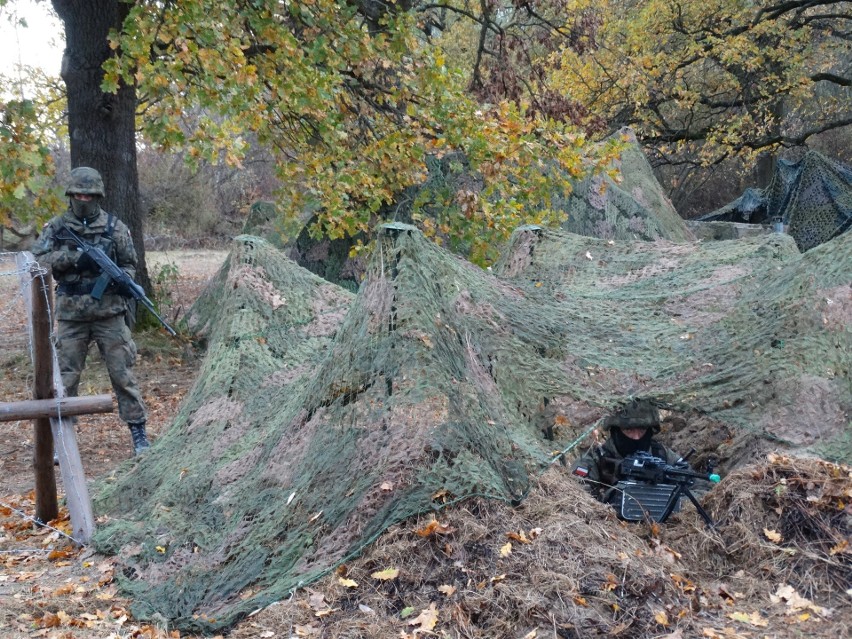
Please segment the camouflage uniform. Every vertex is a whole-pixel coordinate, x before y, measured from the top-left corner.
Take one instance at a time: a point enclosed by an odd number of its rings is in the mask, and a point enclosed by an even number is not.
[[[33,254],[42,265],[49,266],[56,281],[57,349],[60,370],[64,387],[69,396],[76,396],[81,374],[84,367],[90,343],[95,341],[106,365],[118,403],[120,418],[130,426],[136,454],[149,446],[145,432],[146,410],[133,370],[136,356],[136,347],[125,319],[128,311],[127,299],[110,283],[100,300],[91,297],[92,289],[100,274],[100,268],[71,241],[57,238],[65,226],[89,243],[99,245],[110,258],[132,278],[135,274],[137,258],[128,227],[99,207],[97,196],[92,203],[86,202],[85,216],[80,217],[79,202],[73,201],[65,213],[49,221],[33,249]],[[79,193],[103,196],[103,185],[96,171],[82,167],[72,171],[72,179],[66,195]]]

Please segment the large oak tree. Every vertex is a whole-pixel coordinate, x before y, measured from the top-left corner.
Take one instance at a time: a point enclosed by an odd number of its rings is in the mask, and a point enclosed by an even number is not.
[[[120,30],[132,5],[118,0],[52,0],[52,5],[64,24],[66,48],[62,59],[61,76],[66,85],[71,159],[72,166],[91,166],[100,171],[106,184],[105,209],[113,212],[129,226],[139,258],[140,268],[137,275],[143,285],[149,288],[145,260],[143,218],[139,202],[139,188],[136,158],[136,92],[132,79],[120,82],[111,93],[102,89],[104,63],[117,53],[110,48],[108,36],[112,30]]]
[[[457,197],[439,220],[413,214],[427,233],[461,237],[475,260],[486,261],[495,254],[495,248],[520,222],[558,222],[561,214],[550,206],[550,197],[568,187],[567,177],[581,172],[583,137],[576,128],[530,108],[530,103],[496,96],[486,101],[469,92],[469,78],[458,61],[447,56],[442,47],[424,36],[422,14],[404,4],[352,3],[335,0],[304,2],[214,2],[210,0],[169,3],[137,0],[112,44],[121,55],[107,62],[106,85],[117,90],[123,82],[137,86],[147,137],[165,149],[183,151],[191,158],[239,163],[246,149],[247,133],[274,148],[278,153],[284,216],[295,224],[309,212],[317,212],[317,230],[334,238],[369,230],[402,190],[427,178],[427,158],[459,151],[479,181]],[[183,116],[190,105],[204,114],[192,121]]]
[[[634,126],[640,139],[654,150],[661,162],[691,162],[706,166],[736,156],[758,161],[758,180],[763,186],[772,174],[772,154],[780,148],[805,145],[815,135],[852,125],[852,71],[849,47],[852,36],[852,3],[839,0],[652,0],[648,2],[596,1],[576,0],[570,6],[594,16],[597,26],[583,35],[581,47],[564,48],[556,60],[551,81],[614,129],[626,125]]]

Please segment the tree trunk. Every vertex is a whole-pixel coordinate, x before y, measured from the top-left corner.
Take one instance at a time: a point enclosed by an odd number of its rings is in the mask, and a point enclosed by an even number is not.
[[[61,67],[61,76],[67,86],[68,124],[72,167],[89,166],[98,170],[104,178],[106,195],[103,208],[116,214],[130,229],[138,257],[137,280],[146,290],[151,291],[145,260],[143,217],[140,205],[135,139],[135,122],[136,98],[135,86],[122,83],[116,95],[101,91],[103,74],[102,65],[113,54],[107,39],[110,29],[120,29],[132,4],[116,0],[52,0],[53,7],[64,23],[66,44]]]
[[[760,188],[767,188],[770,184],[774,176],[778,157],[778,152],[776,148],[771,151],[765,152],[758,156],[755,167],[754,173],[756,185]],[[773,105],[770,113],[773,120],[773,127],[771,131],[771,135],[780,135],[782,128],[782,124],[786,111],[786,106],[783,98],[779,97]],[[769,215],[775,215],[770,210]]]

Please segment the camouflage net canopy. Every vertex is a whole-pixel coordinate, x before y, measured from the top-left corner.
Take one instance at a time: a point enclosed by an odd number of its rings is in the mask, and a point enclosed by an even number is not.
[[[134,599],[133,613],[141,618],[167,617],[175,628],[214,632],[314,581],[361,550],[396,521],[477,495],[517,504],[530,485],[574,439],[625,396],[649,396],[684,411],[699,411],[721,428],[849,463],[852,459],[849,427],[852,239],[848,233],[803,255],[786,234],[708,243],[632,242],[593,238],[534,227],[520,228],[493,273],[480,269],[430,243],[413,226],[383,225],[363,284],[356,296],[301,269],[263,240],[245,235],[236,239],[228,261],[193,310],[192,325],[210,341],[204,367],[171,428],[146,454],[100,484],[95,505],[104,522],[95,537],[97,549],[120,557],[119,583]],[[555,406],[561,413],[553,442],[541,436]]]
[[[625,128],[611,136],[611,141],[615,141],[624,146],[618,158],[610,168],[614,173],[614,178],[604,174],[594,175],[575,185],[573,191],[566,199],[555,202],[555,207],[564,209],[569,218],[562,224],[562,229],[573,233],[606,239],[616,239],[689,241],[695,238],[665,194],[632,130]]]
[[[699,221],[724,221],[755,224],[768,224],[779,218],[800,249],[806,251],[841,234],[852,227],[852,169],[840,163],[833,161],[814,151],[810,151],[798,162],[779,160],[771,182],[766,189],[747,189],[740,198],[720,209],[701,217]]]

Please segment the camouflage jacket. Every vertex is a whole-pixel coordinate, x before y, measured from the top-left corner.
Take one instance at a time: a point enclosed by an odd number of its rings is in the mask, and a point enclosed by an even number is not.
[[[600,501],[608,503],[614,492],[613,488],[621,478],[619,475],[621,462],[625,457],[617,451],[613,438],[609,438],[601,445],[595,445],[572,464],[571,471],[573,475],[581,479],[589,492]],[[653,439],[647,452],[666,460],[667,464],[672,464],[680,459],[679,455]]]
[[[100,300],[94,299],[89,293],[100,274],[98,267],[91,263],[81,268],[77,263],[82,254],[72,240],[61,240],[56,237],[65,225],[88,242],[99,245],[114,262],[132,278],[135,276],[137,257],[128,227],[117,218],[110,238],[105,236],[110,215],[101,208],[95,220],[87,224],[76,218],[69,208],[63,215],[55,217],[46,224],[32,251],[37,260],[41,265],[50,267],[57,284],[56,316],[61,320],[86,321],[104,319],[125,313],[127,308],[126,299],[112,286],[108,287]]]

